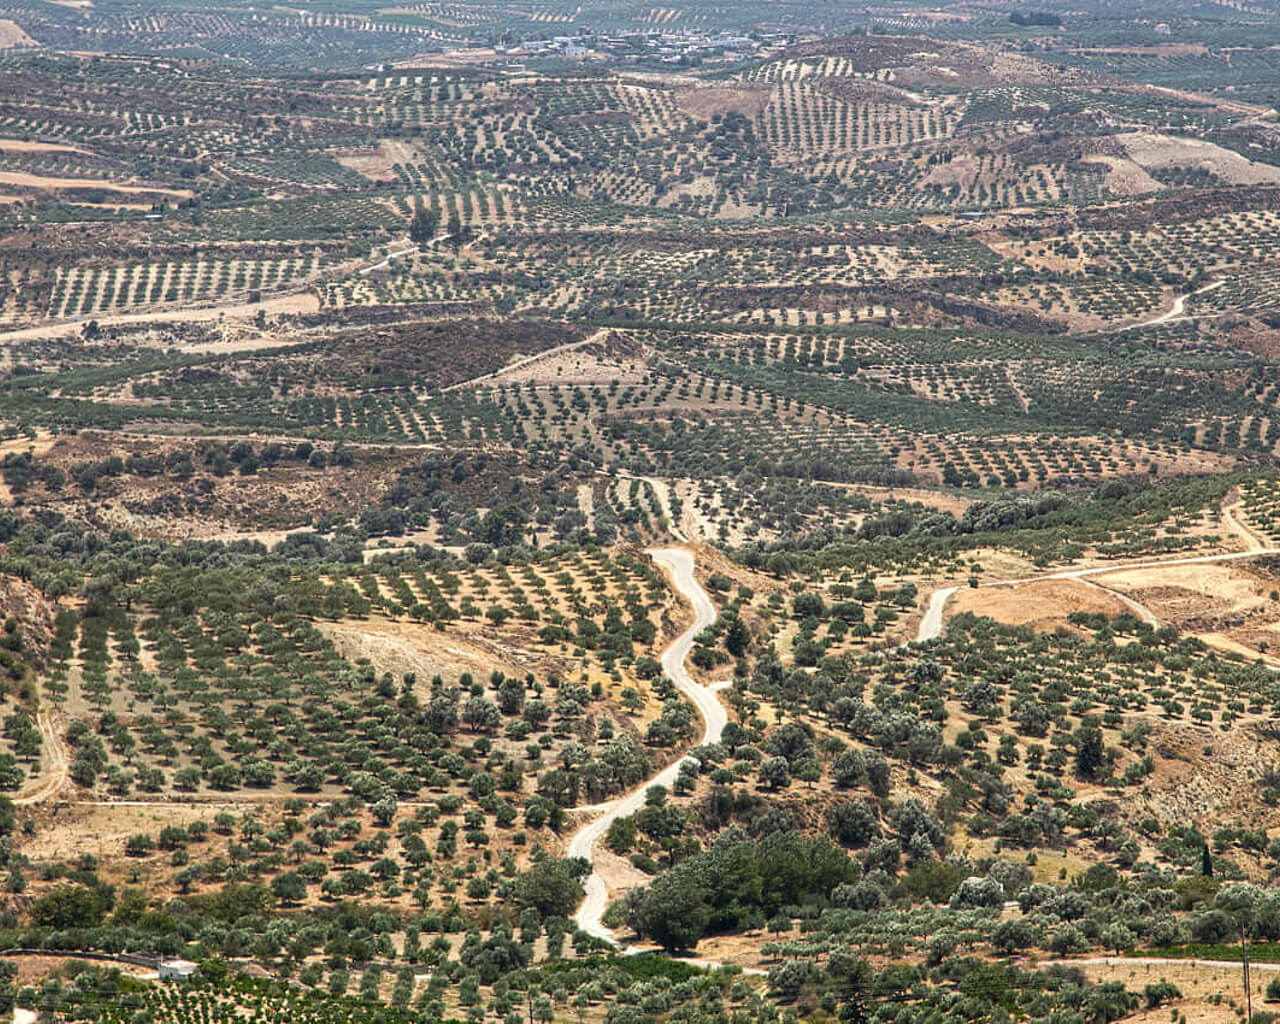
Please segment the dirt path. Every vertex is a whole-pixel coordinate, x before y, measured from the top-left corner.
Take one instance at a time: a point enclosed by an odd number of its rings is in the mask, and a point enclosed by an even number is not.
[[[253,318],[260,311],[270,314],[313,313],[320,310],[320,300],[311,289],[312,282],[290,291],[267,297],[257,303],[231,301],[224,304],[154,309],[143,312],[116,315],[80,316],[74,319],[50,321],[46,326],[16,328],[0,332],[0,344],[73,336],[80,333],[90,320],[96,320],[101,328],[158,323],[184,323]]]
[[[667,530],[676,541],[683,544],[691,541],[684,528],[688,523],[687,508],[686,515],[682,517],[682,522],[676,522],[672,512],[671,489],[666,481],[656,477],[634,476],[624,471],[597,470],[597,475],[605,476],[615,480],[639,480],[652,488],[662,515],[666,519]]]
[[[1240,498],[1238,493],[1232,493],[1224,504],[1222,510],[1222,521],[1224,526],[1244,543],[1247,550],[1261,551],[1268,546],[1268,539],[1259,533],[1246,523],[1240,513]]]
[[[54,712],[42,710],[37,717],[37,724],[42,737],[43,756],[40,776],[12,799],[15,805],[31,805],[45,801],[55,796],[67,783],[69,779],[67,751],[54,724]]]
[[[695,636],[714,621],[717,613],[709,597],[694,577],[694,557],[687,549],[651,549],[650,556],[669,571],[675,589],[693,605],[695,620],[665,651],[661,660],[664,672],[675,684],[678,690],[693,702],[705,723],[701,743],[717,742],[727,721],[727,714],[712,690],[695,682],[685,669],[685,660],[692,649]],[[671,786],[687,756],[671,764],[624,796],[606,805],[601,815],[578,830],[570,839],[567,850],[568,857],[581,857],[593,862],[593,871],[585,882],[586,895],[574,919],[579,928],[591,935],[617,945],[615,935],[602,921],[609,894],[605,881],[594,865],[593,849],[613,821],[634,813],[644,805],[646,790],[653,785]]]
[[[1005,371],[1006,380],[1015,397],[1017,398],[1024,414],[1029,414],[1031,402],[1029,397],[1019,383],[1014,372],[1014,368],[1012,364],[1006,364]]]
[[[1140,619],[1155,628],[1159,628],[1160,622],[1153,612],[1145,605],[1120,591],[1091,579],[1081,579],[1077,582],[1110,595],[1123,603]]]
[[[1250,546],[1245,551],[1160,560],[1145,559],[1046,573],[1024,578],[986,583],[985,587],[1014,587],[1047,580],[1072,580],[1103,590],[1122,601],[1143,620],[1154,626],[1159,626],[1157,618],[1145,605],[1117,590],[1096,581],[1093,577],[1133,570],[1203,565],[1244,560],[1261,556],[1280,555],[1280,548],[1263,546],[1262,541],[1242,522],[1235,518],[1234,505],[1225,505],[1223,511],[1224,522],[1235,525],[1228,527]],[[944,625],[945,606],[958,587],[937,590],[932,594],[917,635],[917,642],[924,642],[940,635]]]
[[[994,582],[987,586],[1014,586],[1046,579],[1065,579],[1080,580],[1095,576],[1131,570],[1211,564],[1249,559],[1255,557],[1280,554],[1280,547],[1259,547],[1245,551],[1186,557],[1162,560],[1154,559],[1137,560],[1055,572],[1020,579]]]
[[[595,343],[602,342],[611,332],[606,328],[601,328],[585,338],[550,348],[518,359],[492,372],[442,388],[440,393],[446,393],[473,386],[498,378],[544,359],[550,358]]]
[[[920,624],[916,640],[922,643],[936,638],[941,634],[943,625],[945,607],[950,598],[959,589],[958,585],[934,591],[931,597],[925,615]]]
[[[1120,331],[1131,330],[1165,324],[1193,318],[1184,314],[1187,300],[1192,297],[1201,295],[1221,287],[1227,283],[1226,279],[1220,279],[1191,293],[1176,295],[1172,308],[1147,320],[1114,329]]]
[[[358,276],[367,276],[387,267],[397,260],[405,256],[422,254],[424,245],[411,245],[397,251],[388,253],[382,260],[375,264],[363,268],[358,271]],[[432,239],[425,244],[425,248],[433,248],[441,242],[450,239],[452,234],[443,234]]]
[[[0,171],[0,185],[10,185],[26,189],[54,190],[75,189],[94,189],[126,195],[144,196],[163,195],[175,200],[193,199],[194,193],[191,189],[173,189],[160,186],[143,185],[118,182],[103,178],[89,178],[55,177],[16,171]]]
[[[576,492],[579,511],[586,517],[586,528],[594,531],[595,523],[595,511],[593,487],[590,483],[579,485]]]

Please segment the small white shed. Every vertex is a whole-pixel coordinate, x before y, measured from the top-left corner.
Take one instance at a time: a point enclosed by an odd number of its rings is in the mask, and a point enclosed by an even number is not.
[[[158,967],[158,975],[161,980],[187,980],[198,972],[200,966],[196,963],[182,959],[162,960]]]

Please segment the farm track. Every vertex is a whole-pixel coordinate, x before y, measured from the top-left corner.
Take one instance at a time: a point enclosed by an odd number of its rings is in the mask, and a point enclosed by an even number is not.
[[[1223,286],[1227,283],[1227,279],[1219,279],[1193,292],[1176,296],[1172,308],[1147,320],[1136,323],[1114,328],[1112,333],[1163,325],[1198,318],[1193,314],[1188,316],[1185,312],[1186,303],[1189,298],[1204,294]],[[1200,314],[1204,317],[1215,316],[1219,314]]]
[[[47,764],[42,762],[41,777],[32,787],[21,792],[13,798],[13,804],[21,806],[37,804],[54,797],[69,782],[68,759],[65,745],[53,722],[54,712],[42,711],[37,717],[37,725],[42,737],[42,746],[47,758]]]
[[[452,237],[452,234],[442,234],[421,245],[411,245],[403,249],[389,253],[378,263],[362,268],[358,272],[358,276],[366,276],[388,267],[397,260],[406,256],[422,254],[423,250],[433,248],[439,243]]]
[[[694,607],[694,622],[665,649],[661,659],[663,670],[681,693],[692,700],[703,719],[704,727],[700,743],[717,742],[727,721],[727,714],[712,690],[694,681],[684,666],[698,633],[715,621],[716,610],[709,597],[694,577],[695,556],[684,548],[650,549],[650,557],[669,570],[675,589]],[[633,813],[644,805],[646,790],[653,785],[672,786],[687,755],[666,767],[625,795],[603,806],[601,815],[579,829],[569,840],[566,855],[591,860],[594,868],[585,885],[585,897],[574,918],[579,928],[593,936],[617,945],[614,933],[601,921],[608,899],[608,889],[593,860],[594,846],[615,820]]]
[[[1078,582],[1093,589],[1098,590],[1121,601],[1140,619],[1155,628],[1159,628],[1160,622],[1153,612],[1144,604],[1112,587],[1107,586],[1092,579],[1082,578]]]
[[[689,538],[684,530],[683,523],[676,522],[673,513],[670,488],[666,480],[654,477],[641,477],[652,488],[667,523],[669,532],[681,543],[689,543]]]
[[[1223,525],[1245,543],[1247,548],[1262,550],[1268,546],[1269,539],[1250,526],[1239,514],[1240,501],[1238,494],[1227,501],[1223,506]]]
[[[1157,624],[1155,615],[1139,602],[1091,578],[1095,576],[1134,570],[1171,568],[1239,561],[1260,557],[1280,555],[1280,547],[1256,547],[1245,551],[1163,560],[1143,560],[1048,573],[1018,579],[998,581],[984,584],[986,588],[1015,587],[1037,582],[1057,580],[1076,581],[1105,591],[1120,599],[1148,623]],[[931,595],[930,604],[918,638],[921,642],[935,638],[941,633],[942,619],[946,603],[959,587],[952,587],[936,591]],[[937,625],[937,630],[925,635],[925,624]],[[935,612],[936,605],[936,621],[930,618]]]
[[[602,342],[611,332],[609,328],[600,328],[587,337],[520,358],[509,364],[496,370],[471,379],[453,384],[439,390],[442,394],[472,387],[498,378],[543,360],[596,343]]]

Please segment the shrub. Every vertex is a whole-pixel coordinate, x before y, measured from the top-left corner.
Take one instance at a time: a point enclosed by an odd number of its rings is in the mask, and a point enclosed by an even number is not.
[[[1002,906],[1005,898],[1004,887],[993,878],[968,877],[960,883],[951,899],[950,904],[953,908],[989,908]]]
[[[829,832],[838,842],[847,847],[862,848],[881,836],[881,829],[877,818],[871,807],[863,801],[854,800],[830,806],[825,814]]]
[[[1147,984],[1143,990],[1143,998],[1148,1009],[1155,1009],[1173,1000],[1180,999],[1182,995],[1180,991],[1174,984],[1163,981],[1157,983]],[[1280,980],[1272,978],[1272,984]]]

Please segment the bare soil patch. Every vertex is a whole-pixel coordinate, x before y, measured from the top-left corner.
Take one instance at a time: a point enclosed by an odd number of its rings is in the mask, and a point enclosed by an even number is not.
[[[0,19],[0,49],[6,49],[20,47],[34,47],[40,44],[28,34],[14,20],[7,19]]]
[[[948,492],[906,487],[892,487],[864,484],[848,484],[824,481],[824,485],[838,487],[880,501],[897,500],[912,503],[916,503],[945,512],[950,512],[959,518],[978,499]]]
[[[1280,360],[1280,332],[1259,320],[1241,317],[1234,326],[1223,324],[1223,329],[1229,339],[1231,347],[1241,349],[1269,360]]]
[[[650,877],[636,867],[626,858],[613,853],[601,840],[596,846],[593,857],[594,865],[605,882],[610,894],[611,901],[632,889],[646,885],[650,881]]]
[[[1235,621],[1241,621],[1260,612],[1270,612],[1270,618],[1280,617],[1280,608],[1268,598],[1275,585],[1243,565],[1224,563],[1130,570],[1105,575],[1103,579],[1108,586],[1131,595],[1146,604],[1163,621],[1203,630],[1212,630]]]
[[[961,155],[948,162],[935,165],[924,178],[924,184],[945,186],[956,185],[966,185],[976,180],[980,172],[980,163],[975,156]]]
[[[1115,136],[1115,141],[1122,146],[1132,160],[1146,171],[1177,167],[1197,168],[1209,171],[1232,184],[1248,185],[1280,183],[1280,167],[1254,162],[1235,152],[1202,140],[1186,139],[1153,132],[1132,132]]]
[[[1171,1019],[1171,1012],[1185,1014],[1185,1019],[1201,1024],[1223,1024],[1239,1019],[1233,1004],[1243,1002],[1242,971],[1238,968],[1196,964],[1170,963],[1149,963],[1138,961],[1113,960],[1109,965],[1092,962],[1083,968],[1087,976],[1095,982],[1119,981],[1132,991],[1141,991],[1146,985],[1166,981],[1175,985],[1182,994],[1182,998],[1156,1009],[1139,1009],[1124,1019],[1132,1024],[1167,1024]],[[1270,1007],[1264,1001],[1264,989],[1276,973],[1268,965],[1256,965],[1251,976],[1255,1009]]]
[[[48,956],[21,956],[5,957],[7,961],[16,965],[18,970],[16,985],[20,987],[27,985],[38,986],[41,981],[55,975],[66,978],[72,978],[87,967],[100,968],[104,966],[102,961],[77,958],[73,956],[46,955]],[[115,964],[109,966],[118,966],[123,973],[137,977],[144,977],[151,973],[146,967],[127,964]],[[21,1019],[15,1010],[14,1024],[21,1024]]]
[[[678,89],[673,93],[677,108],[689,116],[701,120],[710,120],[713,115],[737,112],[754,121],[768,104],[772,92],[768,87],[743,84],[732,87],[710,86]]]
[[[66,515],[82,518],[107,529],[124,527],[143,537],[171,540],[196,539],[229,541],[251,539],[272,545],[292,531],[309,528],[315,517],[379,505],[401,471],[419,457],[413,450],[361,449],[352,466],[317,468],[297,459],[283,459],[249,475],[231,474],[219,477],[206,467],[200,452],[201,441],[185,437],[144,437],[84,431],[74,436],[13,444],[17,453],[34,446],[37,457],[70,475],[76,465],[111,458],[167,456],[175,452],[187,452],[196,468],[189,478],[165,474],[143,476],[130,472],[103,480],[89,495],[72,482],[54,492],[34,483],[24,497]],[[272,439],[264,436],[251,439],[256,449]],[[0,483],[0,499],[13,500]]]
[[[21,625],[27,656],[39,662],[44,659],[53,635],[53,622],[56,610],[34,585],[17,577],[5,575],[0,577],[0,618],[16,618]]]
[[[522,675],[530,669],[529,663],[514,657],[504,658],[488,645],[479,645],[456,629],[444,632],[430,626],[376,617],[367,620],[317,623],[318,628],[327,635],[341,655],[353,661],[367,659],[379,673],[390,672],[397,677],[414,672],[420,685],[426,685],[436,675],[452,678],[463,672],[470,672],[477,678],[485,678],[496,669],[514,675]]]
[[[8,185],[40,190],[96,189],[128,195],[154,195],[182,199],[190,198],[195,194],[189,189],[173,189],[154,186],[120,184],[105,179],[53,177],[14,171],[0,171],[0,185]]]
[[[1251,660],[1261,659],[1273,665],[1280,665],[1276,652],[1280,647],[1280,602],[1271,596],[1280,592],[1280,580],[1262,563],[1230,563],[1129,571],[1103,577],[1108,585],[1135,598],[1151,609],[1160,622],[1197,635],[1210,647]]]
[[[384,144],[376,148],[333,153],[335,160],[342,165],[360,174],[371,181],[378,182],[396,181],[396,176],[393,166],[394,162]]]
[[[1090,155],[1083,157],[1084,162],[1100,164],[1108,169],[1102,184],[1111,193],[1121,196],[1135,196],[1159,191],[1164,187],[1141,166],[1132,160],[1103,155]]]
[[[594,336],[582,343],[559,348],[540,355],[513,360],[509,366],[494,372],[493,380],[522,383],[595,384],[617,381],[621,384],[641,383],[648,375],[647,357],[639,344],[627,342],[610,331],[605,337]]]
[[[156,834],[167,825],[186,825],[194,821],[209,818],[221,805],[206,802],[194,803],[173,803],[161,804],[61,804],[49,813],[51,820],[18,844],[23,854],[34,860],[59,860],[89,852],[104,862],[104,871],[118,865],[122,875],[132,862],[124,854],[124,844],[128,837],[140,833]],[[227,806],[243,806],[232,802]]]
[[[308,290],[264,300],[258,303],[240,303],[165,310],[117,316],[95,318],[102,328],[146,324],[189,323],[254,318],[260,310],[268,314],[311,314],[320,312],[320,300],[313,291]],[[76,335],[80,333],[89,318],[85,317],[76,320],[47,326],[22,328],[0,334],[0,344]]]
[[[3,138],[0,141],[0,151],[6,152],[37,153],[47,153],[54,152],[87,154],[89,151],[73,145],[60,143],[52,143],[40,141]]]
[[[1099,589],[1075,580],[1043,580],[1014,587],[962,589],[955,593],[948,610],[952,616],[966,612],[989,617],[1005,625],[1029,625],[1041,632],[1067,625],[1069,614],[1074,611],[1118,615],[1129,610],[1122,600]]]

